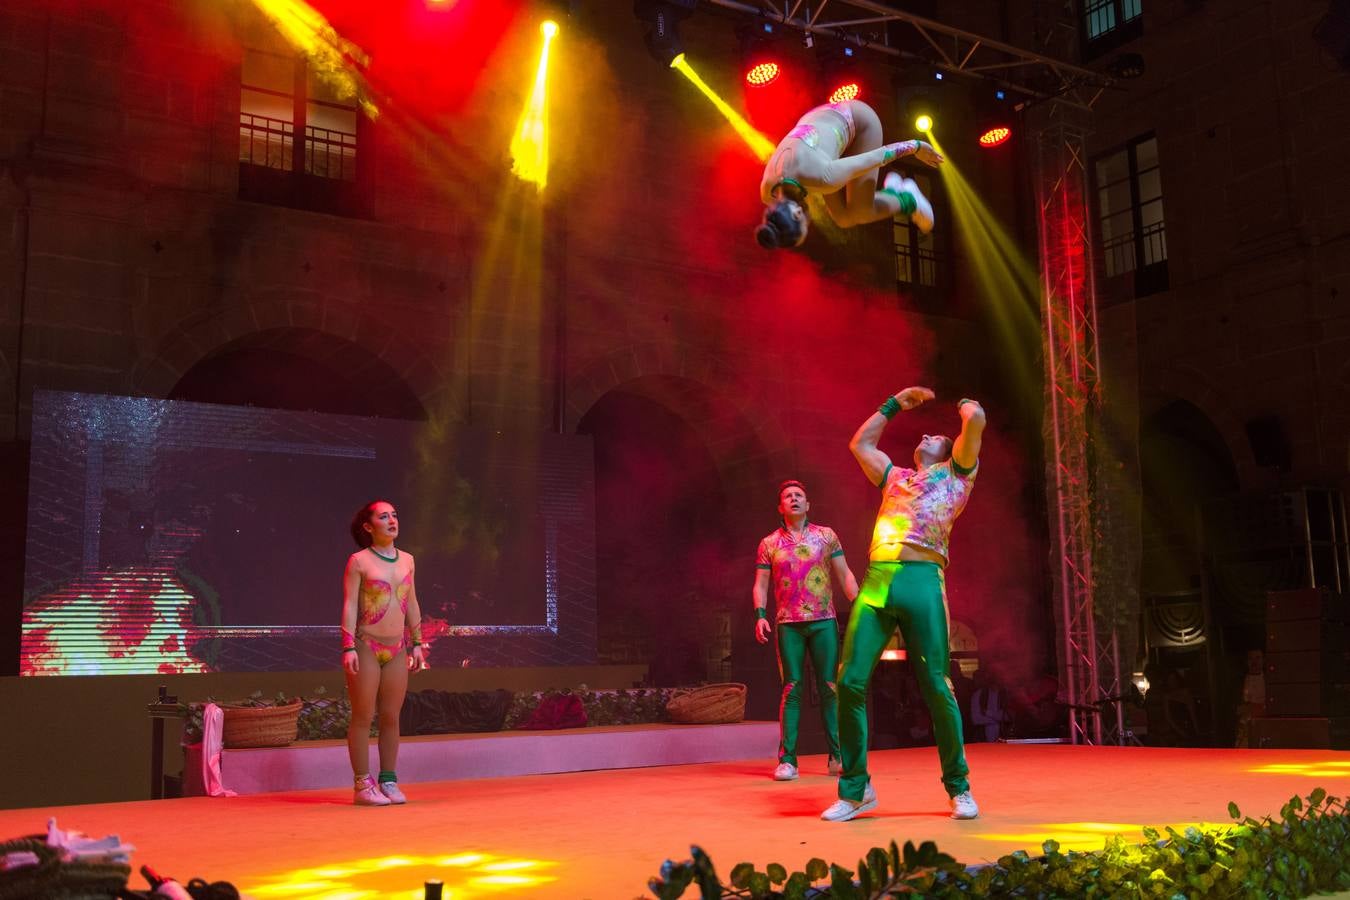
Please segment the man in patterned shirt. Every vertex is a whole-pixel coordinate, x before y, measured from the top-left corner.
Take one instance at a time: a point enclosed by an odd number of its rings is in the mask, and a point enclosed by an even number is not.
[[[756,618],[756,639],[766,644],[772,630],[766,613],[769,581],[774,585],[780,676],[783,683],[780,707],[780,748],[774,778],[782,782],[798,778],[796,755],[804,659],[809,653],[817,682],[829,754],[827,769],[832,776],[840,773],[835,674],[838,655],[838,630],[832,598],[830,569],[839,578],[846,598],[851,601],[858,593],[857,583],[846,563],[840,542],[833,529],[806,521],[810,506],[802,482],[791,480],[780,485],[778,510],[784,525],[760,541],[757,555],[756,576],[752,593]]]
[[[948,561],[948,541],[953,523],[969,499],[976,475],[986,415],[978,402],[963,398],[956,407],[963,424],[955,441],[940,435],[925,435],[914,451],[915,469],[899,468],[876,446],[888,421],[901,410],[910,410],[935,397],[929,388],[909,387],[890,398],[858,429],[849,446],[871,483],[882,489],[882,499],[869,552],[870,564],[846,631],[839,679],[841,755],[844,770],[838,784],[838,800],[820,816],[828,821],[846,821],[877,806],[877,797],[866,768],[867,724],[865,699],[871,675],[890,636],[899,627],[925,703],[929,707],[953,819],[974,819],[979,811],[970,792],[960,713],[949,679],[949,617],[946,601],[944,571]]]

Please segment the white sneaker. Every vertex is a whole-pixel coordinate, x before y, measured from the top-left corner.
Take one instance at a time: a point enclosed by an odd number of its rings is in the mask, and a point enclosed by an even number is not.
[[[827,769],[828,775],[836,777],[842,775],[843,768],[841,760],[830,756],[827,761]]]
[[[774,780],[779,781],[789,781],[798,779],[798,770],[796,766],[785,762],[779,764],[775,769],[773,775]]]
[[[910,216],[910,221],[924,234],[930,233],[934,226],[934,214],[931,204],[912,179],[901,178],[901,193],[910,193],[916,204],[916,209]]]
[[[866,787],[863,799],[860,802],[841,798],[821,813],[821,820],[840,822],[848,821],[863,813],[874,809],[878,804],[877,794],[870,783]]]
[[[379,788],[370,776],[366,775],[354,783],[354,801],[355,805],[374,806],[384,806],[391,805],[391,800]]]
[[[389,800],[391,804],[403,804],[407,802],[406,796],[401,791],[397,782],[382,781],[378,783],[378,787],[382,794]]]
[[[975,819],[979,814],[979,807],[968,790],[950,798],[950,804],[952,809],[951,818],[961,820]]]

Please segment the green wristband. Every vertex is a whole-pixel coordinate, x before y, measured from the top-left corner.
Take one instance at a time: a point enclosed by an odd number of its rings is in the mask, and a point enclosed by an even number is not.
[[[878,412],[884,416],[888,420],[892,419],[901,409],[900,403],[892,395],[878,408]]]
[[[757,607],[756,606],[755,610],[756,620],[767,620],[767,612],[765,608]]]
[[[357,652],[355,647],[345,647],[342,649],[342,653],[351,652]]]
[[[979,405],[977,401],[967,398],[962,398],[957,405],[959,410],[964,405],[969,403],[972,404]]]

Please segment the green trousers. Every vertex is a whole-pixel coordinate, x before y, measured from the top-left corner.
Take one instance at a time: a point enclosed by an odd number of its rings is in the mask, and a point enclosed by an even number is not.
[[[780,707],[780,732],[779,762],[797,766],[797,743],[800,718],[800,700],[805,658],[809,653],[817,682],[822,716],[830,756],[837,759],[840,753],[836,693],[834,683],[838,657],[837,621],[832,618],[807,622],[779,623],[776,628],[780,674],[783,686]]]
[[[838,795],[845,799],[860,801],[870,780],[867,770],[867,692],[873,671],[891,635],[899,628],[923,696],[931,714],[942,770],[942,781],[950,797],[969,789],[960,711],[949,679],[949,629],[943,568],[932,562],[872,562],[853,606],[844,642],[843,656],[838,683],[843,774],[839,782]]]

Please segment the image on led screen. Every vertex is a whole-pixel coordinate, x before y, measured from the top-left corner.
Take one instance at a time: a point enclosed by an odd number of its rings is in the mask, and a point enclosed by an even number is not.
[[[398,507],[401,524],[399,546],[417,559],[417,590],[433,666],[584,664],[594,661],[594,539],[591,447],[586,437],[534,434],[526,441],[467,427],[436,439],[422,423],[148,399],[40,392],[35,399],[21,654],[21,675],[165,673],[332,669],[338,634],[342,566],[355,547],[348,532],[352,514],[367,500],[386,497]]]

